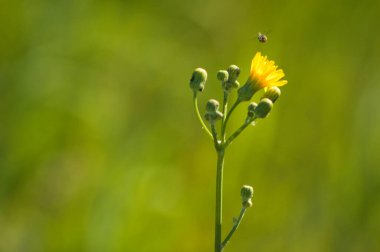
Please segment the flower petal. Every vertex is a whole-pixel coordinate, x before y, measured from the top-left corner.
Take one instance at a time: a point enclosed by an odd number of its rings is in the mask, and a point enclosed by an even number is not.
[[[282,86],[288,83],[286,80],[281,80],[285,75],[282,69],[277,69],[278,67],[273,60],[268,60],[267,56],[262,56],[260,52],[257,52],[252,60],[251,64],[250,79],[255,80],[250,83],[255,83],[262,88],[273,86]]]

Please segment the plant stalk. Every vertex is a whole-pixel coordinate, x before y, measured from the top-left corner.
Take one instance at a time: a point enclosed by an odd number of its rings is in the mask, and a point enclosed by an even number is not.
[[[194,91],[193,96],[193,103],[196,114],[200,123],[201,123],[202,127],[202,129],[204,129],[209,136],[213,139],[213,135],[212,134],[205,124],[201,116],[198,108],[197,99],[197,92]]]
[[[223,177],[224,157],[225,151],[223,147],[222,147],[217,150],[217,166],[216,187],[216,202],[215,223],[215,252],[221,252],[223,248],[222,247],[222,199],[223,191],[222,193],[223,183]]]
[[[224,137],[225,136],[227,123],[231,115],[235,108],[239,105],[241,101],[240,100],[236,100],[236,101],[232,106],[229,112],[227,113],[227,110],[226,112],[227,114],[224,119],[223,120],[222,129],[221,131],[221,135]]]
[[[228,243],[235,232],[239,226],[241,221],[244,216],[246,209],[246,207],[242,207],[240,214],[238,218],[234,224],[231,230],[225,239],[222,244],[222,248],[224,248]]]

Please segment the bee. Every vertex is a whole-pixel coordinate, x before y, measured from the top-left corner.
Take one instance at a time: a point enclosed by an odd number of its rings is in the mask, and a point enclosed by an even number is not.
[[[268,40],[266,35],[259,32],[258,35],[258,41],[262,43],[266,43],[267,41]]]

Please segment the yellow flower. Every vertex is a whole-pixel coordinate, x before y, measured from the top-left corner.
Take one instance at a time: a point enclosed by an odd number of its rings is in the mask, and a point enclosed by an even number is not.
[[[250,100],[255,93],[259,90],[263,88],[267,89],[268,88],[274,86],[282,86],[288,83],[286,80],[281,80],[285,75],[282,69],[278,69],[274,61],[268,60],[266,56],[262,56],[260,52],[257,52],[252,61],[251,66],[250,74],[248,79],[244,86],[239,89],[238,92],[240,101],[246,101]]]

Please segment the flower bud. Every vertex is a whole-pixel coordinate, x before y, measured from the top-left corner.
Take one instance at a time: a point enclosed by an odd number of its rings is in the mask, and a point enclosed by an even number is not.
[[[239,86],[239,82],[236,80],[232,82],[228,80],[229,81],[223,82],[222,81],[222,86],[224,91],[228,93],[232,90],[234,89],[232,88],[238,88]]]
[[[240,73],[240,68],[235,65],[232,65],[228,67],[227,71],[229,74],[229,78],[228,80],[233,83],[235,81],[236,81]]]
[[[217,74],[217,79],[222,82],[226,82],[227,81],[229,77],[229,73],[225,70],[219,70]]]
[[[258,105],[254,102],[253,102],[249,104],[248,109],[248,117],[253,117],[255,112],[255,110],[257,106]]]
[[[223,118],[223,113],[220,112],[220,111],[217,111],[213,112],[206,112],[205,117],[206,121],[211,122],[209,123],[214,123],[214,122]]]
[[[241,188],[241,192],[242,202],[243,207],[247,208],[252,206],[252,202],[251,200],[253,196],[254,191],[252,187],[247,185],[245,185]]]
[[[237,88],[240,86],[239,81],[238,83],[237,79],[240,73],[240,69],[236,66],[234,65],[232,65],[228,67],[227,71],[228,75],[228,79],[222,82],[222,86],[225,92],[229,93],[232,89]]]
[[[206,112],[213,112],[217,111],[219,107],[219,103],[218,101],[214,99],[211,99],[207,102],[206,107]]]
[[[252,202],[250,198],[249,200],[245,201],[242,202],[242,206],[246,208],[248,208],[252,206]]]
[[[195,69],[190,80],[190,88],[194,90],[194,92],[202,92],[204,88],[207,78],[207,73],[204,69],[200,68],[196,68],[198,69]]]
[[[281,94],[281,90],[278,87],[274,86],[272,87],[270,87],[264,94],[262,98],[266,98],[270,99],[273,103],[279,98]]]
[[[232,84],[233,88],[237,88],[241,85],[240,84],[236,79]]]
[[[243,185],[243,187],[241,189],[241,196],[243,201],[246,200],[251,199],[253,197],[254,191],[253,187],[248,185]]]
[[[222,114],[219,110],[218,112],[219,106],[219,102],[216,100],[212,99],[208,101],[206,105],[206,110],[205,119],[211,123],[215,123],[214,122],[223,118],[223,112]]]
[[[255,109],[254,114],[255,112],[256,117],[260,118],[264,118],[268,115],[271,110],[273,106],[273,104],[271,100],[267,98],[263,98],[259,103]]]

